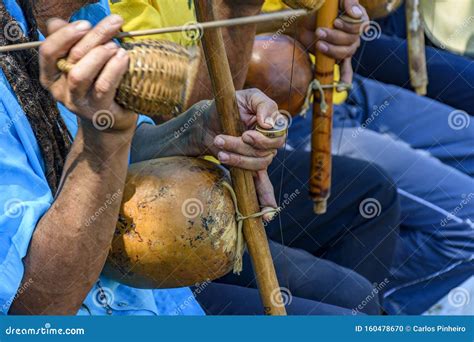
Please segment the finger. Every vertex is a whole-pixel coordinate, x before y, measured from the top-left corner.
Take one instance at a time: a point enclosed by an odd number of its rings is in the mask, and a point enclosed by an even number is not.
[[[351,58],[347,58],[343,60],[341,67],[341,82],[344,83],[348,84],[352,84],[353,76],[353,71]]]
[[[120,48],[117,52],[113,58],[111,58],[104,68],[102,72],[95,83],[93,95],[96,100],[112,101],[115,96],[118,87],[123,77],[128,69],[129,62],[129,58],[127,53],[125,49]]]
[[[85,35],[86,36],[79,41],[71,50],[68,57],[68,62],[72,63],[74,64],[85,56],[89,51],[97,46],[102,45],[113,39],[115,35],[117,35],[124,21],[119,15],[112,15],[107,17],[103,20]]]
[[[86,21],[79,21],[72,24],[65,25],[50,35],[42,44],[39,51],[40,57],[39,59],[40,63],[41,76],[40,78],[42,85],[48,88],[54,83],[61,74],[61,73],[57,67],[57,62],[59,59],[67,56],[70,49],[83,37],[84,37],[91,28],[91,24]]]
[[[317,50],[321,51],[323,53],[328,56],[337,60],[342,60],[346,58],[352,57],[356,51],[359,45],[359,43],[348,46],[336,46],[332,44],[326,43],[328,42],[319,41],[316,45]]]
[[[335,30],[324,28],[319,28],[316,32],[317,37],[321,40],[334,45],[343,46],[349,46],[353,44],[358,42],[360,38],[359,34],[351,34],[344,32],[340,30]]]
[[[265,136],[261,133],[254,130],[250,130],[244,132],[242,136],[243,141],[256,149],[263,150],[269,150],[278,149],[284,146],[286,138],[286,136],[283,136],[274,138],[270,138]]]
[[[273,186],[268,175],[267,170],[263,170],[255,173],[254,176],[254,180],[259,201],[261,207],[263,207],[262,212],[270,208],[274,209],[278,208],[276,200]],[[263,216],[264,221],[271,221],[275,214],[276,213],[268,213]]]
[[[350,34],[360,35],[362,29],[363,23],[363,22],[359,24],[351,23],[345,21],[340,18],[337,18],[334,22],[334,28]]]
[[[225,152],[222,151],[218,153],[218,158],[220,162],[229,166],[240,168],[245,170],[256,171],[265,170],[271,163],[273,159],[274,155],[272,154],[265,157],[259,158],[245,156],[233,153]]]
[[[52,18],[47,21],[47,34],[48,36],[56,32],[60,29],[69,24],[68,23],[68,22],[63,20],[59,18]]]
[[[248,108],[249,112],[256,116],[258,125],[264,128],[271,129],[274,125],[277,118],[280,115],[277,104],[261,91],[257,89],[247,89],[242,92],[245,94],[244,99],[247,99],[248,102],[246,107]]]
[[[363,17],[363,13],[362,6],[360,5],[358,0],[344,0],[344,9],[345,13],[355,19],[359,19]]]
[[[92,85],[101,71],[110,59],[116,54],[118,47],[114,42],[109,42],[108,44],[94,48],[71,69],[67,76],[69,90],[74,97],[84,97],[89,92]]]
[[[229,152],[246,156],[261,158],[271,154],[275,154],[277,149],[261,150],[257,149],[246,143],[242,139],[242,137],[238,137],[223,135],[217,135],[214,140],[214,145],[220,150],[224,152]]]

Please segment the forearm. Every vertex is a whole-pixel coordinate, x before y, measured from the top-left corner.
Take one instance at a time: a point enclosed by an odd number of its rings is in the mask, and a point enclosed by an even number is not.
[[[222,29],[227,54],[236,89],[242,89],[244,85],[251,55],[256,31],[256,25],[244,25],[232,27]],[[245,1],[227,0],[216,0],[216,6],[217,10],[216,15],[218,19],[223,19],[256,15],[260,13],[263,4],[263,0],[249,0]],[[201,62],[201,71],[198,77],[195,88],[193,90],[190,103],[193,104],[201,100],[206,99],[213,98],[212,89],[205,59],[204,57]]]
[[[10,310],[11,314],[75,314],[100,274],[106,259],[117,221],[128,165],[128,158],[132,131],[128,137],[111,133],[97,134],[93,127],[85,128],[81,127],[70,152],[65,166],[61,188],[57,197],[52,206],[39,222],[33,235],[27,255],[24,261],[25,271],[23,280],[29,282],[28,290],[18,294]]]
[[[204,144],[204,136],[205,132],[209,132],[208,127],[209,112],[215,109],[213,101],[206,100],[198,103],[193,106],[179,116],[163,124],[156,126],[143,124],[138,128],[133,140],[131,158],[133,163],[158,158],[173,156],[182,156],[184,155],[194,157],[204,154],[206,151]]]

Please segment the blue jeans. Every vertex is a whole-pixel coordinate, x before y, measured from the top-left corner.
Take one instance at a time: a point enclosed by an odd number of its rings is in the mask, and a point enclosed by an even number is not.
[[[395,13],[379,22],[383,33],[380,38],[370,41],[362,41],[362,44],[353,60],[355,72],[365,77],[406,88],[411,89],[408,66],[408,57],[406,37],[406,20],[404,6]],[[429,79],[428,92],[427,96],[458,109],[463,110],[471,115],[474,115],[474,69],[474,61],[470,58],[461,56],[430,46],[427,41],[426,54]]]
[[[385,297],[384,306],[389,313],[406,314],[419,314],[424,312],[452,289],[474,274],[474,178],[474,125],[454,125],[450,115],[455,110],[448,106],[395,86],[387,85],[368,79],[356,77],[353,90],[348,100],[344,105],[336,107],[333,140],[333,154],[353,157],[375,163],[381,167],[394,179],[401,195],[402,218],[394,262]],[[307,117],[294,120],[290,135],[291,144],[309,151],[311,113]]]
[[[380,314],[379,296],[385,288],[397,237],[400,211],[399,202],[395,186],[386,174],[373,164],[345,157],[334,157],[334,177],[339,180],[333,187],[333,195],[328,204],[328,213],[320,217],[313,213],[312,202],[308,197],[308,170],[305,166],[309,160],[308,153],[297,150],[281,152],[269,171],[282,209],[279,215],[267,228],[268,237],[275,241],[270,241],[270,248],[280,286],[288,289],[294,299],[287,308],[289,314],[373,314]],[[210,287],[197,295],[197,299],[208,314],[261,314],[263,309],[256,290],[257,286],[249,255],[245,253],[243,271],[239,276],[230,274],[220,279]],[[360,203],[368,198],[378,202],[381,208],[376,217],[364,217],[359,210]]]
[[[366,314],[376,315],[380,313],[379,299],[377,295],[373,295],[373,288],[370,282],[353,271],[326,260],[317,258],[305,251],[286,247],[270,240],[270,247],[286,308],[289,315],[343,315]],[[197,300],[208,315],[262,315],[264,312],[257,286],[249,255],[245,253],[243,272],[239,275],[230,274],[210,284],[202,291],[194,291]],[[369,296],[370,300],[365,300]]]

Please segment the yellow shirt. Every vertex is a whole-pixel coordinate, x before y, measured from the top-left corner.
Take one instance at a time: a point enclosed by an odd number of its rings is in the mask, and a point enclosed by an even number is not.
[[[280,0],[266,0],[263,6],[263,11],[266,12],[272,12],[282,10],[287,8],[287,6]]]
[[[109,5],[112,13],[117,14],[123,17],[125,21],[123,28],[124,31],[139,30],[183,25],[196,22],[195,14],[192,1],[186,0],[127,0],[115,1],[109,0]],[[171,41],[185,46],[193,44],[193,41],[188,38],[185,33],[181,32],[149,36],[145,36],[132,39],[162,39]]]

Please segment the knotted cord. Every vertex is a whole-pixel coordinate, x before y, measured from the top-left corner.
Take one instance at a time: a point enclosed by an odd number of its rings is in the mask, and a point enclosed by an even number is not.
[[[245,244],[243,236],[243,221],[249,219],[262,217],[267,214],[271,213],[274,214],[278,213],[282,209],[278,208],[267,208],[259,212],[246,216],[241,213],[239,209],[238,202],[236,194],[234,190],[230,184],[226,182],[222,182],[222,184],[229,192],[231,196],[233,202],[236,215],[237,229],[236,252],[233,270],[233,274],[238,274],[242,271],[243,265],[243,254],[245,250]]]

